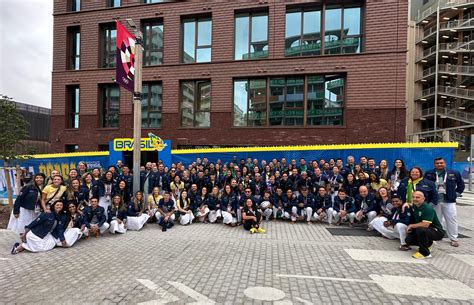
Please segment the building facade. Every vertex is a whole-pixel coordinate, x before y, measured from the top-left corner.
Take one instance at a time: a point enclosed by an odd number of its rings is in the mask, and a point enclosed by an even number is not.
[[[150,132],[172,141],[174,147],[285,145],[405,141],[406,68],[408,1],[391,0],[343,1],[204,1],[108,0],[98,1],[54,0],[54,48],[52,92],[52,149],[57,152],[74,150],[85,151],[108,149],[108,142],[114,138],[132,137],[133,117],[132,94],[114,84],[115,70],[115,18],[127,25],[126,19],[131,17],[142,31],[144,44],[143,71],[142,131],[144,136]]]
[[[412,3],[411,21],[413,25],[412,40],[412,60],[408,70],[412,70],[414,89],[408,96],[409,105],[407,115],[407,121],[413,122],[407,131],[408,141],[454,141],[459,142],[461,150],[466,150],[467,140],[474,131],[474,0],[443,0],[435,1],[419,0]]]
[[[17,145],[18,152],[25,154],[33,152],[36,153],[48,153],[50,150],[50,144],[49,140],[50,136],[50,116],[51,110],[47,108],[16,102],[15,103],[15,107],[28,123],[28,139],[21,141],[21,145]]]

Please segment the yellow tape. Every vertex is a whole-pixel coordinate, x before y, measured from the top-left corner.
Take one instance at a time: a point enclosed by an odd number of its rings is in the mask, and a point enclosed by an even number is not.
[[[65,153],[45,154],[41,154],[31,155],[31,157],[35,159],[48,158],[55,158],[74,157],[103,156],[108,156],[110,152],[106,151],[98,151],[96,152],[79,152]]]
[[[248,147],[213,148],[203,149],[190,149],[172,150],[171,154],[190,154],[209,153],[256,152],[283,151],[296,151],[319,150],[355,149],[378,149],[401,148],[458,148],[458,142],[433,142],[431,143],[376,143],[354,144],[315,145],[291,146],[270,146]]]

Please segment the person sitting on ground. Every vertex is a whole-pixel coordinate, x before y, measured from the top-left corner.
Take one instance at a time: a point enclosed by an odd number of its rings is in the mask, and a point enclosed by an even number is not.
[[[307,224],[311,224],[311,220],[314,219],[313,215],[315,211],[316,207],[315,206],[315,198],[313,194],[309,192],[309,191],[308,187],[304,186],[303,185],[300,189],[300,193],[302,193],[297,197],[298,205],[298,206],[302,205],[303,207],[303,213],[306,217]]]
[[[177,201],[177,211],[178,209],[180,215],[180,219],[179,220],[181,225],[187,225],[191,224],[195,217],[191,208],[191,200],[188,196],[188,192],[184,189],[179,196],[178,200]]]
[[[158,206],[158,211],[155,215],[158,223],[162,228],[162,231],[165,232],[169,229],[174,226],[175,215],[174,213],[176,209],[174,201],[172,200],[169,192],[165,191],[162,199],[160,199]]]
[[[150,218],[154,217],[158,209],[158,204],[161,198],[162,198],[160,188],[158,187],[154,187],[152,191],[152,194],[149,195],[148,200],[148,214],[150,217]]]
[[[96,197],[90,198],[90,206],[85,207],[83,213],[84,217],[84,221],[87,229],[85,233],[85,237],[86,236],[94,235],[92,236],[98,237],[105,232],[109,228],[109,224],[106,221],[106,217],[104,208],[98,205],[100,200]]]
[[[64,237],[64,224],[66,220],[66,216],[63,212],[63,205],[62,201],[57,201],[50,205],[51,209],[50,211],[41,213],[35,220],[25,227],[26,231],[21,236],[23,243],[15,243],[10,254],[16,254],[26,250],[32,252],[44,252],[53,249],[57,243],[58,238],[63,246],[68,246]]]
[[[285,219],[291,219],[292,223],[296,222],[297,218],[297,207],[298,203],[296,197],[293,193],[292,189],[288,189],[286,192],[286,196],[283,199],[283,208],[284,212],[283,217]]]
[[[119,233],[124,234],[127,230],[127,208],[123,201],[122,197],[117,194],[112,197],[112,205],[108,209],[108,221],[110,225],[109,230],[111,234]]]
[[[313,215],[313,216],[316,221],[320,221],[323,222],[327,217],[327,212],[326,210],[328,206],[332,206],[332,197],[328,194],[325,186],[320,186],[318,189],[318,193],[315,199],[315,211]]]
[[[337,221],[336,225],[340,225],[342,221],[346,221],[349,220],[349,226],[353,228],[354,221],[356,214],[357,209],[353,198],[346,195],[345,189],[339,189],[338,195],[334,198],[334,212],[337,208],[336,221]]]
[[[132,201],[129,205],[127,213],[127,226],[128,230],[139,231],[146,223],[150,217],[146,209],[147,205],[143,197],[143,193],[141,191],[137,191]]]
[[[264,229],[260,227],[260,224],[262,220],[262,216],[258,210],[256,210],[251,199],[250,198],[246,200],[245,205],[242,212],[243,224],[244,229],[250,231],[251,234],[256,233],[265,233]]]
[[[406,231],[411,219],[413,213],[411,208],[402,209],[403,202],[399,196],[395,194],[391,196],[390,203],[386,205],[386,207],[390,206],[392,207],[390,213],[385,213],[376,218],[371,222],[371,226],[383,236],[389,239],[400,239],[400,245],[399,249],[403,251],[407,251],[411,249],[406,243],[405,239],[407,235]],[[378,191],[380,191],[386,188],[382,188]]]
[[[260,209],[263,216],[265,217],[266,221],[269,221],[273,213],[273,206],[271,202],[272,200],[270,191],[266,190],[264,193],[263,197],[260,199],[260,203],[258,204],[258,208]]]
[[[67,205],[67,214],[66,220],[64,224],[64,236],[66,243],[68,247],[72,247],[75,243],[77,241],[82,237],[86,229],[83,216],[77,211],[77,205],[73,202],[69,202]],[[59,240],[57,242],[57,246],[63,246],[63,243]]]
[[[419,245],[419,250],[412,257],[416,259],[424,259],[432,257],[431,253],[434,242],[443,238],[445,233],[434,209],[434,208],[427,203],[423,192],[419,191],[412,192],[413,210],[413,217],[410,225],[408,225],[407,230],[406,245]]]
[[[357,221],[361,221],[366,217],[368,225],[378,214],[379,210],[380,210],[374,195],[370,193],[366,186],[359,186],[359,194],[356,195],[355,200],[355,204],[357,209],[356,216]]]

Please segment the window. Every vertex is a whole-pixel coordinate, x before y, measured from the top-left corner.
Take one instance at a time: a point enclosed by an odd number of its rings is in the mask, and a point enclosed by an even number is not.
[[[143,0],[143,3],[147,4],[156,3],[161,3],[165,1],[163,0]]]
[[[101,85],[100,103],[100,128],[112,128],[119,127],[119,113],[120,97],[119,86],[114,84],[108,85]]]
[[[323,8],[301,9],[292,9],[287,11],[286,16],[285,41],[285,56],[301,56],[327,54],[356,53],[360,53],[362,46],[361,13],[361,7],[353,6],[326,6]],[[322,11],[325,11],[324,25],[322,21]],[[324,35],[324,40],[322,43],[322,35]]]
[[[233,125],[238,127],[247,126],[298,126],[335,125],[343,125],[344,93],[344,78],[340,75],[310,75],[294,77],[273,77],[265,79],[234,79],[234,88]]]
[[[142,101],[141,105],[142,113],[142,128],[161,128],[162,97],[162,87],[161,83],[154,82],[156,83],[144,83],[142,89]]]
[[[98,144],[98,151],[109,151],[109,144]]]
[[[210,18],[201,18],[199,19],[194,18],[190,19],[184,19],[182,22],[182,33],[183,31],[182,40],[182,63],[189,63],[210,62],[211,60],[212,27],[212,22]]]
[[[72,28],[68,28],[68,43],[69,55],[67,69],[74,70],[79,70],[80,68],[80,28],[78,27],[70,27]]]
[[[120,7],[121,5],[121,0],[107,0],[107,6],[110,7],[114,8],[116,7]]]
[[[181,83],[181,105],[180,109],[181,115],[181,127],[210,127],[210,123],[211,83],[208,81],[186,81]]]
[[[307,125],[343,125],[344,88],[344,78],[338,75],[328,75],[324,76],[308,76],[307,81]]]
[[[268,13],[250,14],[238,14],[235,18],[235,60],[264,58],[268,56]]]
[[[321,11],[317,10],[306,11],[300,10],[292,11],[287,12],[286,17],[285,42],[285,56],[317,55],[321,55]]]
[[[66,123],[67,128],[79,128],[79,111],[80,89],[78,85],[74,86],[67,86],[66,89],[67,95],[66,102],[67,108],[66,106],[67,115],[66,113],[67,121],[67,125]]]
[[[162,22],[153,21],[143,23],[143,39],[144,43],[143,64],[144,66],[159,65],[163,63],[163,26]]]
[[[65,146],[65,152],[75,152],[79,151],[79,146],[76,144],[68,144],[66,145]]]
[[[116,64],[116,29],[115,24],[107,24],[101,26],[101,68],[114,68]]]
[[[69,10],[73,12],[77,12],[80,11],[81,1],[79,0],[69,0]]]
[[[267,119],[267,107],[266,103],[267,79],[247,79],[243,80],[234,80],[234,126],[265,126]]]

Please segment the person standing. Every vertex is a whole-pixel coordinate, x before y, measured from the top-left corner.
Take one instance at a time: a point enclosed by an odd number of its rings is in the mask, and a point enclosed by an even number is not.
[[[425,199],[424,193],[420,191],[416,191],[412,193],[413,206],[412,204],[413,212],[413,217],[410,225],[408,225],[407,229],[406,246],[414,245],[418,245],[420,250],[411,256],[416,259],[426,259],[432,257],[431,253],[434,241],[443,239],[445,233],[433,207],[426,202]]]
[[[446,168],[446,161],[441,157],[434,159],[434,166],[435,168],[425,173],[426,179],[433,181],[436,185],[438,193],[438,204],[434,207],[440,222],[444,218],[447,235],[451,242],[449,243],[454,247],[459,247],[458,236],[458,225],[457,221],[456,198],[464,191],[465,185],[461,175],[458,171]]]

